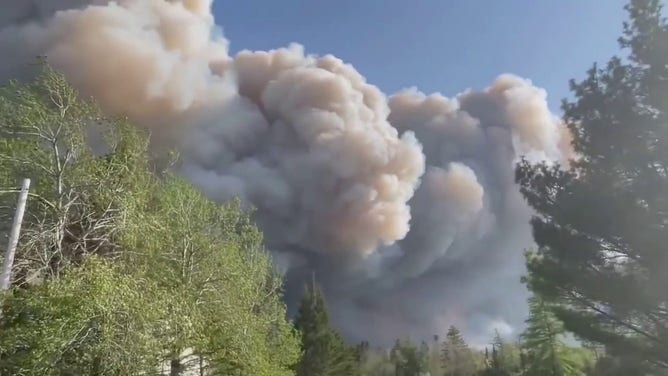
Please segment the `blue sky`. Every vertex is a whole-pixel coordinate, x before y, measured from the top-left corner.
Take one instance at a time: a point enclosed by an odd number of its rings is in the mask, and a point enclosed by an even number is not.
[[[331,53],[356,67],[369,81],[387,93],[392,93],[402,88],[414,86],[425,92],[440,92],[450,97],[468,88],[484,88],[500,73],[514,73],[530,79],[537,85],[547,89],[550,108],[558,113],[561,98],[568,95],[568,79],[582,77],[594,61],[606,62],[610,56],[619,52],[616,40],[620,36],[626,13],[623,9],[626,0],[332,0],[249,0],[243,1],[215,0],[214,13],[234,52],[244,49],[263,50],[285,46],[292,42],[303,44],[307,52],[321,55]]]

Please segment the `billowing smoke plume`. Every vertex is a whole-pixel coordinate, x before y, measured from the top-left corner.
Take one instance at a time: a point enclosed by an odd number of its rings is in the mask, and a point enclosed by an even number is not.
[[[333,56],[307,56],[300,45],[269,51],[228,53],[228,45],[210,13],[211,0],[163,0],[77,1],[53,0],[46,7],[39,2],[10,2],[0,5],[0,52],[9,57],[0,64],[0,79],[25,76],[35,55],[46,55],[50,63],[63,72],[82,93],[94,96],[108,113],[127,115],[140,125],[151,129],[156,147],[176,147],[184,157],[179,171],[213,199],[224,201],[236,196],[257,208],[256,217],[278,265],[287,271],[289,303],[301,292],[302,279],[314,270],[328,294],[334,320],[349,338],[390,341],[396,336],[427,336],[444,332],[446,325],[457,324],[469,334],[486,336],[494,327],[509,331],[523,320],[524,291],[518,281],[523,269],[522,249],[531,244],[528,220],[530,214],[513,181],[513,167],[519,156],[560,161],[569,156],[567,131],[547,108],[544,91],[513,75],[502,75],[485,90],[460,94],[454,99],[407,90],[388,98],[354,69]]]

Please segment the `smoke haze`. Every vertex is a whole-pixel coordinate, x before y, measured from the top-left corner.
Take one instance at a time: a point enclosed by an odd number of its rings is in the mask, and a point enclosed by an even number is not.
[[[127,115],[138,124],[151,130],[157,147],[176,147],[183,156],[180,172],[213,199],[223,201],[238,197],[257,208],[256,219],[278,266],[287,271],[287,302],[294,307],[304,280],[314,270],[326,292],[335,324],[352,340],[368,339],[387,343],[399,336],[425,337],[444,333],[450,323],[457,325],[475,342],[484,341],[495,327],[509,335],[525,319],[525,291],[518,281],[523,271],[522,250],[531,244],[529,212],[514,183],[514,164],[520,156],[563,162],[570,156],[568,131],[547,108],[545,91],[514,75],[501,75],[484,90],[464,92],[453,98],[408,89],[388,97],[348,64],[333,56],[310,56],[297,44],[270,51],[243,51],[232,57],[210,11],[211,0],[163,0],[77,1],[53,0],[44,5],[42,1],[10,1],[0,4],[0,53],[7,58],[0,62],[0,79],[30,76],[35,55],[45,55],[83,94],[94,96],[107,113]]]

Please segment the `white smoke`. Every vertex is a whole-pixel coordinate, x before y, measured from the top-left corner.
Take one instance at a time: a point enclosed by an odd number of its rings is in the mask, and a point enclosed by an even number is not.
[[[388,98],[351,66],[332,56],[308,56],[299,44],[271,51],[245,51],[230,57],[227,42],[217,31],[209,0],[167,0],[73,1],[53,0],[47,8],[39,4],[10,2],[0,5],[0,33],[0,52],[11,57],[0,63],[0,79],[25,76],[34,55],[45,55],[83,94],[94,96],[108,113],[127,115],[141,126],[151,128],[155,147],[176,147],[184,157],[179,171],[212,198],[222,201],[237,197],[257,208],[256,219],[280,267],[288,271],[288,301],[301,291],[301,278],[315,269],[328,294],[335,322],[352,339],[390,340],[405,335],[424,337],[443,332],[446,325],[457,324],[473,335],[484,334],[493,322],[521,323],[524,294],[518,281],[523,269],[522,249],[531,244],[528,222],[530,214],[513,181],[513,165],[521,155],[562,162],[570,156],[566,128],[548,110],[543,90],[518,77],[503,74],[484,91],[469,91],[451,100],[439,94],[427,96],[412,88]]]

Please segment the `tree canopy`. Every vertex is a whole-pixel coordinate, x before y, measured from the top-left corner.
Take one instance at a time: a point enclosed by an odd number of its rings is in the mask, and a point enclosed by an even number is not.
[[[668,94],[668,27],[661,13],[661,3],[656,0],[632,0],[627,7],[630,18],[619,41],[628,54],[627,58],[613,57],[605,67],[594,66],[583,81],[570,83],[575,100],[563,102],[564,118],[573,135],[573,148],[577,154],[569,167],[522,162],[517,169],[517,179],[524,197],[536,213],[531,223],[538,251],[528,262],[530,288],[549,302],[567,329],[581,338],[604,344],[609,353],[631,354],[657,367],[668,368],[668,272],[668,253],[665,248],[668,238]]]
[[[522,374],[529,376],[535,375],[556,376],[569,376],[584,375],[583,368],[573,356],[564,342],[565,331],[561,322],[555,318],[545,302],[538,297],[532,297],[529,302],[530,315],[527,321],[527,328],[523,335],[523,344],[527,358],[527,368]]]
[[[282,279],[274,270],[269,255],[263,250],[261,234],[237,202],[223,205],[211,202],[189,184],[175,176],[149,156],[149,136],[124,120],[104,118],[92,101],[82,100],[60,74],[47,67],[33,83],[12,83],[0,91],[0,184],[3,202],[10,206],[12,187],[26,175],[34,180],[16,258],[13,287],[3,299],[1,368],[12,374],[137,374],[167,363],[173,375],[190,368],[193,360],[209,372],[236,375],[290,375],[300,353],[297,333],[288,321],[282,297]],[[97,144],[90,138],[93,132],[100,132]],[[6,225],[9,213],[0,222]]]
[[[400,339],[393,348],[350,346],[331,324],[324,294],[314,283],[306,288],[294,322],[289,322],[283,298],[283,281],[264,248],[262,234],[241,202],[215,203],[173,172],[179,156],[151,149],[151,136],[126,119],[106,117],[92,98],[83,98],[60,73],[46,65],[34,82],[13,81],[0,88],[0,235],[6,235],[11,224],[18,182],[28,176],[32,183],[12,276],[12,289],[0,294],[0,375],[76,375],[207,374],[275,376],[426,375],[656,375],[668,373],[668,217],[668,29],[659,0],[631,0],[627,8],[630,18],[619,41],[628,56],[612,58],[604,68],[594,64],[583,81],[570,81],[574,99],[563,103],[564,120],[572,133],[574,156],[567,165],[521,160],[515,175],[522,194],[535,213],[531,222],[537,249],[526,254],[530,315],[519,345],[496,334],[491,340],[491,351],[468,345],[460,329],[451,325],[441,343],[436,335],[431,343]],[[588,344],[604,347],[600,357]]]
[[[462,376],[472,374],[475,372],[476,367],[473,353],[467,344],[458,328],[454,326],[450,326],[446,334],[446,338],[443,344],[442,355],[443,367],[447,376]]]
[[[343,339],[330,325],[326,302],[322,292],[314,283],[306,287],[300,303],[298,312],[295,322],[295,326],[300,332],[302,336],[302,347],[303,355],[296,367],[296,374],[300,376],[340,376],[357,374],[359,368],[354,349],[348,346]]]

